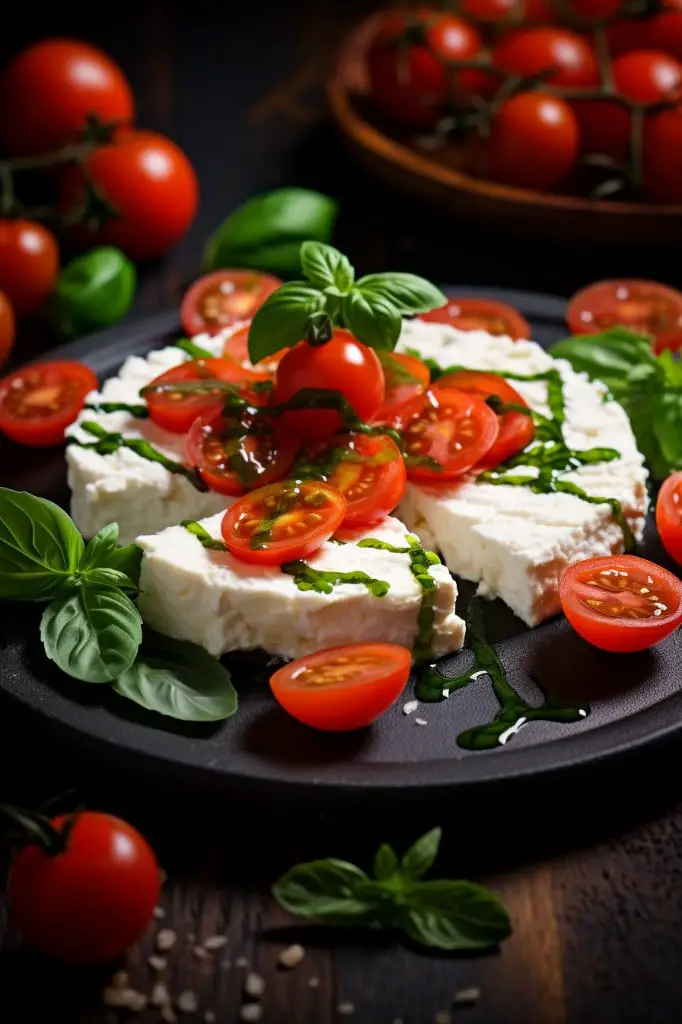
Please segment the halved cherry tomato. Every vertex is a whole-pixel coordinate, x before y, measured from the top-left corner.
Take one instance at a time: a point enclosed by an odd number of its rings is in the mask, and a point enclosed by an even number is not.
[[[272,692],[279,704],[296,719],[311,727],[327,731],[348,731],[365,727],[374,721],[398,699],[408,681],[411,664],[411,653],[407,648],[387,643],[367,643],[342,646],[320,651],[289,663],[274,673],[270,680]]]
[[[282,283],[279,278],[253,270],[227,269],[213,272],[198,279],[186,292],[181,305],[180,315],[184,329],[191,335],[203,333],[215,334],[234,323],[252,318],[255,312]]]
[[[378,355],[384,371],[385,385],[385,393],[382,405],[373,418],[373,422],[391,424],[401,407],[408,401],[423,393],[429,385],[430,377],[429,368],[416,357],[399,353],[382,353]]]
[[[589,285],[574,295],[568,304],[566,318],[570,330],[575,334],[594,334],[618,325],[648,334],[654,338],[654,349],[658,352],[665,348],[677,349],[682,342],[682,294],[676,290],[652,281],[640,280],[606,280]]]
[[[378,524],[400,503],[406,487],[406,468],[402,454],[393,440],[387,435],[368,435],[361,432],[350,432],[309,447],[305,453],[305,476],[324,480],[343,494],[348,504],[342,525],[343,530],[351,531]]]
[[[196,418],[207,415],[220,407],[226,396],[225,390],[218,388],[197,393],[189,390],[192,384],[209,387],[211,381],[234,384],[241,394],[254,404],[263,404],[267,397],[257,390],[251,390],[248,385],[267,381],[267,376],[242,368],[229,358],[192,359],[173,368],[156,377],[143,391],[151,419],[163,429],[177,433],[186,433]],[[180,385],[177,390],[172,387],[176,384]]]
[[[293,481],[289,480],[271,484],[254,491],[239,499],[226,513],[221,526],[223,538],[229,551],[242,561],[265,565],[278,565],[291,560],[308,557],[320,548],[336,531],[343,520],[346,509],[346,501],[339,491],[325,483],[317,481]]]
[[[497,336],[508,336],[515,340],[531,338],[531,330],[529,324],[521,314],[511,306],[499,301],[475,298],[453,297],[443,306],[419,316],[422,321],[449,324],[461,330],[483,330]]]
[[[498,417],[482,399],[457,390],[443,388],[430,390],[406,405],[398,418],[398,428],[402,433],[406,455],[408,478],[417,482],[432,484],[451,481],[458,478],[480,462],[496,441],[499,431]]]
[[[532,417],[521,412],[509,411],[503,413],[499,418],[499,434],[493,445],[477,464],[477,468],[493,468],[525,448],[533,439],[535,431]],[[460,370],[444,375],[434,384],[434,388],[454,388],[468,394],[475,395],[485,399],[491,396],[497,396],[506,404],[528,408],[527,404],[518,392],[502,377],[475,371]]]
[[[300,440],[284,433],[268,418],[230,416],[218,411],[193,421],[187,437],[186,450],[189,463],[194,466],[208,487],[220,493],[236,496],[285,477],[300,447]]]
[[[246,369],[254,369],[260,372],[274,376],[280,361],[289,349],[283,349],[263,359],[257,364],[252,364],[249,357],[248,346],[249,323],[235,331],[225,342],[223,352],[223,357],[232,359]]]
[[[384,398],[384,376],[381,364],[374,350],[356,340],[347,330],[336,329],[330,341],[314,347],[303,341],[287,352],[280,361],[277,371],[274,395],[274,403],[281,403],[292,399],[301,390],[320,390],[330,392],[330,397],[343,396],[361,420],[368,421],[376,414]],[[342,418],[332,409],[315,407],[308,409],[288,411],[282,415],[282,424],[285,429],[306,439],[313,440],[329,435],[343,426]]]
[[[660,566],[640,557],[631,555],[612,555],[589,559],[569,566],[562,575],[559,587],[560,598],[565,615],[573,627],[585,640],[602,649],[613,652],[634,652],[644,650],[660,642],[677,628],[682,620],[682,581]]]
[[[666,550],[675,561],[682,565],[682,471],[668,477],[660,489],[656,505],[656,523],[660,538]]]
[[[83,405],[87,394],[98,387],[97,377],[89,367],[76,361],[53,361],[34,364],[14,372],[0,381],[0,431],[19,443],[37,447],[60,444],[64,439],[65,428],[75,420]]]

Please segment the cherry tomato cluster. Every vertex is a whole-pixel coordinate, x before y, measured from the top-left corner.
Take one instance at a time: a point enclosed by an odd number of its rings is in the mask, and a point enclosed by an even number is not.
[[[655,203],[682,203],[682,1],[670,0],[665,8],[647,16],[631,14],[628,0],[463,0],[458,14],[426,5],[404,6],[386,11],[367,52],[371,97],[378,112],[411,132],[433,132],[444,140],[450,130],[468,137],[459,148],[459,162],[470,172],[512,186],[541,190],[580,188],[578,166],[597,153],[609,176],[597,183],[596,194],[608,195],[629,186]]]

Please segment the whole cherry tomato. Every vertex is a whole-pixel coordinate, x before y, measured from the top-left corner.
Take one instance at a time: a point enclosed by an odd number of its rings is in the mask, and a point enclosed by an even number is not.
[[[493,64],[510,74],[533,76],[545,70],[553,69],[546,79],[549,84],[571,88],[596,86],[599,81],[599,71],[596,56],[592,46],[583,36],[562,27],[539,27],[517,30],[506,35],[493,52]]]
[[[21,219],[0,219],[0,288],[10,300],[17,316],[22,316],[39,308],[53,289],[57,279],[60,264],[59,251],[55,237],[49,229],[34,221]]]
[[[489,174],[492,179],[506,184],[538,190],[551,190],[559,186],[571,173],[578,155],[580,134],[576,117],[570,106],[560,98],[537,92],[517,93],[505,102],[493,122],[489,152]]]
[[[649,199],[657,203],[682,203],[682,108],[675,108],[660,111],[647,117],[644,128],[643,149],[643,171],[645,191]]]

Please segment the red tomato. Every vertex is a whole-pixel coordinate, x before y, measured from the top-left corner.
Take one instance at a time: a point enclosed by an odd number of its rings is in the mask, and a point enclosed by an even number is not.
[[[382,405],[373,418],[373,422],[391,424],[400,408],[408,401],[423,393],[429,385],[430,377],[429,368],[416,357],[398,353],[379,353],[379,358],[383,368],[385,383],[385,393]]]
[[[324,480],[343,494],[348,504],[342,525],[344,531],[377,525],[400,503],[406,487],[406,469],[402,454],[392,439],[386,435],[369,435],[359,432],[349,432],[312,446],[305,453],[306,475]]]
[[[453,389],[433,389],[405,406],[399,417],[399,428],[402,434],[406,454],[408,478],[417,482],[430,484],[447,483],[460,477],[480,462],[496,441],[499,431],[498,417],[483,400]]]
[[[658,45],[652,45],[650,38],[650,18],[645,21],[641,19],[628,18],[614,20],[607,23],[605,28],[609,54],[612,59],[632,50],[640,49],[644,46],[659,50],[665,50],[665,48]]]
[[[5,113],[1,121],[0,135],[4,147],[10,154],[23,156],[50,152],[75,139],[85,126],[87,114],[95,114],[103,121],[133,122],[134,114],[133,97],[128,83],[119,67],[101,51],[87,43],[66,39],[51,39],[31,45],[11,60],[0,77],[0,107]]]
[[[219,270],[199,278],[189,289],[182,300],[180,315],[184,329],[190,336],[204,333],[215,334],[237,322],[251,319],[256,311],[283,282],[274,276],[250,270]]]
[[[283,356],[277,370],[274,395],[274,403],[287,402],[302,390],[311,389],[339,392],[348,401],[359,418],[367,422],[377,413],[384,399],[384,374],[377,354],[370,348],[355,340],[347,330],[336,329],[331,340],[325,344],[314,346],[302,341]],[[285,430],[310,440],[331,434],[343,425],[338,413],[327,408],[286,411],[282,416],[282,424]]]
[[[580,136],[577,119],[569,105],[559,98],[538,92],[519,93],[504,103],[493,122],[489,153],[489,174],[492,179],[509,185],[538,190],[551,190],[562,184],[572,171],[578,155]]]
[[[513,15],[517,4],[517,0],[463,0],[461,8],[464,15],[475,20],[485,22],[503,22]]]
[[[562,27],[537,27],[515,31],[506,35],[493,51],[493,63],[508,73],[524,76],[533,76],[544,70],[554,69],[546,80],[550,84],[571,88],[596,86],[599,82],[599,69],[594,49],[584,37]]]
[[[9,355],[13,348],[15,336],[15,319],[12,307],[4,293],[0,291],[0,366],[8,359]]]
[[[602,649],[613,652],[634,652],[644,650],[661,641],[676,629],[682,621],[682,582],[664,568],[637,556],[629,555],[609,555],[575,563],[567,568],[560,579],[559,592],[564,613],[573,627],[585,640]]]
[[[647,19],[645,24],[646,44],[648,48],[666,53],[682,61],[682,9],[665,10]],[[642,22],[638,20],[635,24],[642,26]]]
[[[221,527],[223,538],[228,549],[235,557],[245,562],[263,565],[280,565],[288,561],[307,558],[319,549],[336,531],[343,520],[346,509],[346,500],[340,492],[326,483],[311,481],[282,481],[260,488],[237,500],[225,514]]]
[[[535,433],[532,416],[510,410],[499,417],[499,434],[492,446],[477,464],[477,468],[486,469],[495,467],[525,448],[532,442]],[[527,404],[518,392],[502,377],[477,371],[459,370],[444,375],[434,385],[435,389],[451,388],[486,399],[491,396],[498,396],[504,403],[528,408]]]
[[[282,358],[288,350],[283,349],[267,357],[256,364],[252,364],[249,357],[248,347],[249,323],[235,330],[225,342],[223,353],[224,357],[232,359],[245,369],[255,369],[259,372],[273,377]]]
[[[17,317],[35,311],[44,301],[53,289],[59,272],[60,262],[59,251],[55,237],[49,229],[34,221],[18,219],[0,219],[0,287],[10,300]]]
[[[232,384],[253,404],[263,403],[265,396],[249,389],[249,385],[267,379],[262,375],[239,366],[232,360],[221,358],[191,360],[172,368],[155,378],[143,391],[151,419],[160,427],[173,433],[186,433],[197,417],[209,415],[221,408],[227,392],[219,387],[214,390],[195,392],[181,388],[174,390],[174,385],[181,384],[187,388],[194,382],[207,386],[213,381]]]
[[[637,280],[608,280],[589,285],[574,295],[568,305],[566,315],[568,327],[575,334],[590,334],[597,333],[615,326],[622,326],[638,332],[649,334],[654,338],[654,347],[657,352],[665,348],[677,349],[682,342],[682,293],[653,281]]]
[[[411,652],[406,648],[387,643],[368,643],[343,646],[320,651],[288,663],[271,676],[270,685],[276,700],[290,715],[308,726],[327,731],[349,731],[368,726],[387,710],[402,693],[408,680],[411,666]]]
[[[625,0],[569,0],[569,5],[571,9],[578,17],[587,21],[602,21],[614,17],[624,5]]]
[[[646,118],[644,130],[643,175],[647,197],[653,202],[665,204],[682,204],[682,107],[664,110]]]
[[[97,377],[90,368],[74,360],[36,363],[14,372],[0,381],[0,430],[13,440],[26,445],[38,447],[55,445],[63,442],[65,428],[74,421],[83,406],[87,394],[98,387]]]
[[[291,466],[300,447],[300,440],[277,430],[269,420],[226,416],[220,411],[194,420],[189,430],[186,449],[189,464],[197,469],[200,476],[210,489],[228,495],[239,496],[252,489],[275,481],[285,476]]]
[[[8,900],[14,920],[27,942],[36,949],[59,960],[75,964],[103,963],[121,955],[138,940],[152,918],[160,889],[159,869],[153,851],[139,832],[122,820],[103,813],[86,811],[78,814],[63,852],[51,855],[35,845],[24,846],[11,867],[8,883]],[[64,828],[67,819],[60,817],[51,822],[57,829]]]
[[[481,51],[481,40],[476,28],[455,15],[423,7],[389,11],[369,49],[368,60],[372,100],[382,113],[399,122],[414,128],[428,128],[436,122],[453,89],[463,93],[475,91],[480,79],[489,77],[477,71],[461,71],[452,76],[442,61],[471,59]]]
[[[119,132],[112,143],[100,147],[87,159],[87,168],[95,183],[117,210],[117,215],[107,218],[103,225],[92,230],[86,225],[82,225],[73,233],[84,245],[107,244],[119,247],[133,260],[146,260],[163,254],[185,234],[195,216],[198,199],[198,187],[195,172],[185,154],[167,137],[153,132],[124,130]],[[82,207],[85,192],[85,185],[82,172],[74,166],[61,179],[60,206],[65,213]]]
[[[419,316],[422,321],[450,324],[461,330],[483,330],[491,334],[508,336],[515,340],[530,338],[531,332],[530,326],[517,310],[505,303],[486,299],[454,297],[443,306]]]
[[[682,566],[682,472],[677,472],[667,478],[660,489],[656,505],[656,524],[662,542],[669,555]]]

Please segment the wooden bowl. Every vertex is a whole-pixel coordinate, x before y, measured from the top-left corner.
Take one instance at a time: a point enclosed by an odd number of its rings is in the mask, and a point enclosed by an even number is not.
[[[658,205],[632,201],[609,201],[516,188],[473,177],[457,167],[462,161],[462,146],[454,143],[445,148],[430,152],[419,149],[408,139],[390,135],[372,115],[366,53],[381,14],[366,19],[344,43],[326,84],[327,94],[332,114],[346,141],[364,167],[387,184],[437,206],[445,214],[510,233],[562,241],[615,244],[661,245],[679,243],[682,239],[682,205]]]

